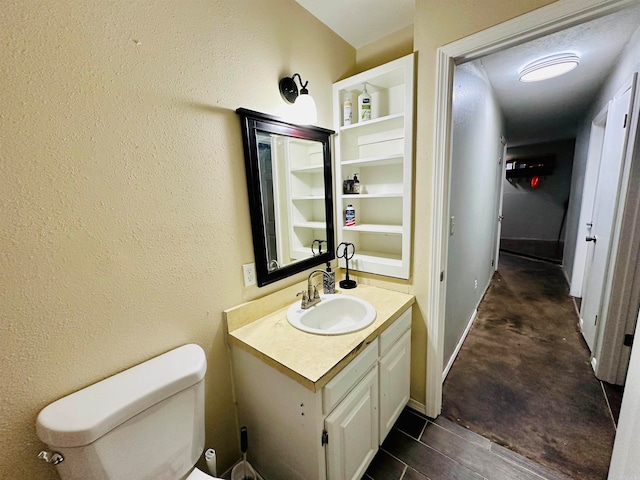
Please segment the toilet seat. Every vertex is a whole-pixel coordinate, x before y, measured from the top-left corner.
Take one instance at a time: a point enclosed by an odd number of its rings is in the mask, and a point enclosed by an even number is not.
[[[213,477],[205,473],[197,468],[194,468],[194,469],[189,475],[186,479],[187,480],[224,480],[217,477]]]

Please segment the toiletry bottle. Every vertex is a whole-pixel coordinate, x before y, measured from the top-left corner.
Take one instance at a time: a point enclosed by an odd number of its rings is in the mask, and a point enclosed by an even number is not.
[[[343,194],[352,194],[353,192],[353,180],[348,177],[347,175],[347,179],[343,181]]]
[[[323,275],[323,290],[324,294],[331,294],[335,293],[335,272],[331,268],[330,262],[326,262],[326,273],[329,275]]]
[[[343,107],[343,125],[346,126],[351,125],[352,121],[352,96],[351,92],[345,92],[344,96]]]
[[[354,226],[355,224],[355,211],[354,207],[350,204],[346,207],[345,214],[345,226]]]
[[[356,173],[355,175],[354,173],[353,182],[352,194],[360,194],[360,183]]]
[[[358,97],[359,118],[358,122],[362,122],[371,120],[371,97],[367,91],[366,84],[365,82],[363,91]]]

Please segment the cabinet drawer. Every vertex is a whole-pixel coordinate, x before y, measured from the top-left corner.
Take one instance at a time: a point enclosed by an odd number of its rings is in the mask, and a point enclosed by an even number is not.
[[[402,335],[402,334],[411,327],[412,309],[410,306],[397,320],[380,335],[380,356],[384,355],[388,350]]]
[[[377,361],[378,357],[378,340],[376,337],[367,347],[324,387],[323,392],[323,410],[324,414],[328,414],[340,401],[359,381]]]

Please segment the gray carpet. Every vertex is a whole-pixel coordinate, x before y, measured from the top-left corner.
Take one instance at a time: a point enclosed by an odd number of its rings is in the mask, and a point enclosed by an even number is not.
[[[577,479],[606,479],[615,432],[601,388],[589,364],[589,353],[577,328],[577,318],[564,276],[558,266],[506,254],[500,256],[500,266],[480,306],[476,320],[444,384],[443,416],[539,463]]]

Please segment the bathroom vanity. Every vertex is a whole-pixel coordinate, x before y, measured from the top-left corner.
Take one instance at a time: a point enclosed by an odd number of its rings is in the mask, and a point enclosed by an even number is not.
[[[286,300],[261,299],[227,311],[228,341],[231,351],[235,397],[240,425],[247,426],[251,442],[248,454],[249,460],[267,480],[343,480],[360,479],[397,418],[409,400],[412,295],[360,284],[356,289],[338,294],[358,296],[371,303],[376,309],[376,319],[369,327],[353,333],[329,336],[306,333],[291,326],[286,319],[287,307],[295,297],[289,296],[287,306],[282,305]]]

